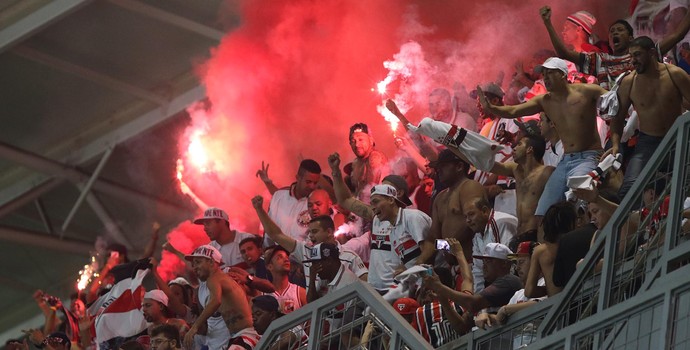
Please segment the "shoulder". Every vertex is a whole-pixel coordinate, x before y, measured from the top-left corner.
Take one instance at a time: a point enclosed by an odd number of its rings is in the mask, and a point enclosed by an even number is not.
[[[463,182],[459,187],[462,189],[462,192],[467,192],[468,190],[477,191],[481,191],[483,194],[484,187],[479,182],[472,179],[469,179]]]
[[[408,220],[426,220],[430,221],[431,219],[427,214],[417,209],[408,209],[404,208],[401,212],[403,213],[405,219]]]
[[[290,196],[290,192],[291,186],[287,186],[279,189],[275,192],[273,194],[271,200],[271,202]]]

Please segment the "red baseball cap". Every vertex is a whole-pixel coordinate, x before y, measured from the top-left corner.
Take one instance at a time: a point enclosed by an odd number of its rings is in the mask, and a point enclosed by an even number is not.
[[[393,304],[395,311],[402,315],[406,315],[413,314],[420,305],[417,301],[411,298],[398,298]]]

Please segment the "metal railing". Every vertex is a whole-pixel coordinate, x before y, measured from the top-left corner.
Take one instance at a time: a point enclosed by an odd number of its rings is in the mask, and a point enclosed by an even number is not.
[[[351,285],[336,291],[308,304],[289,314],[273,321],[262,337],[256,349],[266,349],[283,335],[300,326],[308,335],[308,341],[295,340],[288,345],[288,349],[392,349],[406,349],[415,350],[434,349],[431,345],[401,316],[368,284],[358,281]]]

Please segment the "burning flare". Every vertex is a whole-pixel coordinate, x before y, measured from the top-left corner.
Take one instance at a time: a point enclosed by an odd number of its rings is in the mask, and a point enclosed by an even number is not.
[[[91,281],[93,277],[98,277],[98,273],[97,273],[99,266],[95,256],[91,255],[91,264],[85,265],[83,269],[79,271],[79,278],[77,281],[77,288],[80,292],[84,290],[88,285]]]

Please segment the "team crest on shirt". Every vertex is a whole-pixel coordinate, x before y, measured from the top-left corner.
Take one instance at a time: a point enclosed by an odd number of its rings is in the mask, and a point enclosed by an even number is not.
[[[405,304],[399,303],[401,304],[397,304],[397,307],[399,311],[403,311],[405,308]]]
[[[305,210],[299,213],[297,220],[298,224],[303,227],[307,227],[310,221],[311,221],[311,217],[309,214],[308,210]]]

